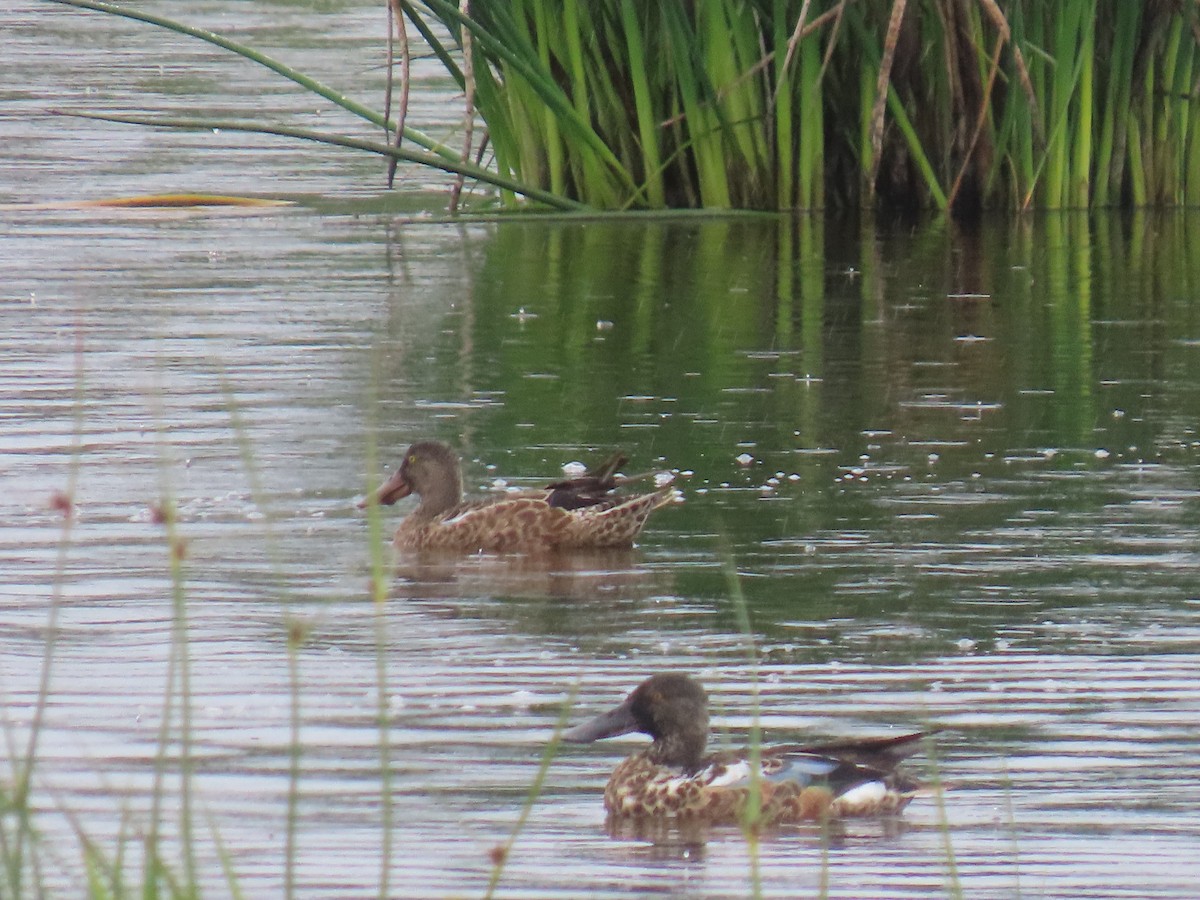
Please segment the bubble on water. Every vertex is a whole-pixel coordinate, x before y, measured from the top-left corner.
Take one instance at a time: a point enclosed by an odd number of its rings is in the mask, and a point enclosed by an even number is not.
[[[520,709],[531,709],[535,700],[535,696],[530,690],[520,689],[512,692],[510,696],[510,702],[513,707]]]

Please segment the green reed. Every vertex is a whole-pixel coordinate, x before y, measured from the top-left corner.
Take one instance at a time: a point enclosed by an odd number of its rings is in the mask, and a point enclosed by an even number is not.
[[[399,32],[425,44],[465,95],[463,118],[469,136],[482,123],[482,145],[469,137],[457,152],[405,124],[396,143],[314,132],[266,121],[217,122],[203,117],[111,116],[111,120],[176,128],[255,131],[342,146],[444,171],[491,185],[505,203],[596,209],[739,208],[769,210],[870,207],[926,208],[971,214],[981,210],[1185,204],[1200,200],[1200,105],[1197,101],[1195,12],[1171,4],[1101,3],[1096,0],[963,0],[715,0],[700,4],[654,4],[625,0],[517,0],[466,5],[453,0],[390,0],[402,20]],[[194,26],[98,0],[45,0],[134,19],[213,44],[265,67],[390,133],[398,127],[387,116],[248,46]]]
[[[514,846],[526,824],[540,795],[552,764],[561,744],[561,737],[571,714],[579,690],[579,682],[577,678],[572,684],[568,694],[562,705],[551,737],[543,751],[538,768],[526,793],[525,801],[508,837],[504,842],[492,848],[490,855],[492,864],[488,882],[483,895],[486,900],[490,900],[495,894]]]
[[[721,556],[734,613],[744,644],[750,671],[752,699],[752,715],[747,756],[750,774],[746,805],[741,816],[742,831],[747,842],[749,865],[749,897],[762,898],[762,888],[759,832],[762,821],[762,792],[760,763],[762,747],[762,736],[760,716],[759,669],[759,657],[747,602],[741,586],[741,579],[732,553],[726,545],[721,548]]]
[[[884,0],[718,0],[703,4],[639,4],[629,0],[602,0],[589,4],[526,0],[472,6],[468,14],[447,0],[401,4],[409,17],[430,32],[433,17],[471,54],[479,85],[478,112],[493,138],[495,167],[504,175],[602,208],[688,206],[774,209],[869,205],[944,208],[1061,208],[1145,202],[1175,205],[1200,194],[1200,149],[1195,138],[1195,41],[1187,13],[1165,5],[1103,4],[1090,0],[948,3]]]
[[[414,150],[384,141],[375,141],[355,136],[321,132],[263,121],[223,120],[200,116],[184,117],[155,115],[109,115],[76,109],[55,109],[53,113],[96,120],[193,131],[227,131],[265,134],[331,145],[379,155],[391,161],[404,161],[472,178],[482,183],[490,184],[511,196],[520,195],[548,207],[566,210],[580,208],[579,202],[501,176],[458,156],[453,150],[408,126],[401,129],[404,139],[422,149]],[[49,2],[136,20],[168,31],[202,40],[266,68],[370,123],[390,131],[398,126],[384,114],[378,112],[284,63],[230,38],[168,18],[97,0],[42,0]]]
[[[953,845],[953,837],[946,807],[945,788],[941,778],[940,767],[936,752],[936,742],[932,737],[926,737],[924,741],[924,752],[929,762],[928,769],[930,773],[930,785],[938,815],[938,830],[942,839],[946,870],[946,895],[953,900],[961,900],[964,895]]]
[[[162,528],[171,607],[170,644],[153,759],[149,808],[143,817],[134,815],[113,797],[114,814],[120,817],[120,828],[111,844],[98,842],[85,829],[75,812],[60,805],[57,811],[75,831],[84,885],[92,898],[199,898],[201,883],[209,879],[196,858],[204,840],[197,828],[194,789],[191,657],[188,618],[187,577],[188,542],[178,520],[171,479],[176,463],[162,427],[157,432],[159,464],[159,497],[150,510],[153,522]],[[52,500],[63,515],[63,529],[51,601],[39,695],[25,750],[16,748],[10,727],[5,728],[13,787],[0,786],[0,864],[4,865],[0,896],[55,896],[46,885],[44,854],[58,862],[70,858],[70,848],[59,844],[46,849],[35,819],[35,807],[48,805],[45,797],[36,805],[34,777],[43,712],[51,695],[51,674],[56,646],[58,610],[74,516],[73,496],[78,477],[79,447],[85,398],[81,338],[77,345],[74,450],[66,489]],[[285,856],[285,888],[292,893],[300,770],[298,653],[307,632],[302,626],[289,621],[287,646],[292,701],[290,758]],[[248,435],[231,386],[222,370],[217,370],[228,404],[232,427],[250,483],[253,500],[263,513],[268,555],[276,572],[281,569],[272,526],[273,520],[258,473]],[[242,896],[231,852],[224,844],[216,824],[210,817],[208,829],[231,898]],[[146,399],[157,422],[164,422],[161,388]],[[165,837],[167,811],[175,808],[172,838]]]
[[[83,420],[85,405],[84,333],[76,331],[74,352],[74,392],[72,442],[65,489],[51,498],[51,504],[62,516],[43,650],[37,695],[24,749],[16,747],[11,731],[6,727],[6,740],[12,780],[11,787],[0,783],[0,863],[3,867],[3,879],[0,883],[8,890],[0,893],[20,898],[27,890],[40,896],[44,893],[38,835],[31,798],[38,759],[38,751],[46,710],[52,692],[52,676],[58,636],[58,623],[63,597],[67,561],[75,518],[75,499],[82,461]]]
[[[284,857],[284,896],[291,899],[295,892],[295,869],[302,755],[301,726],[302,717],[301,696],[300,654],[309,632],[309,624],[289,614],[285,618],[287,663],[289,694],[289,726],[288,771]],[[264,488],[254,454],[248,427],[242,415],[234,387],[222,365],[218,364],[216,370],[242,466],[246,474],[252,500],[261,513],[268,558],[273,572],[278,573],[284,569],[274,531],[275,517],[268,500],[270,495]]]
[[[129,812],[122,812],[114,852],[108,852],[85,832],[76,815],[69,809],[59,810],[76,833],[89,897],[99,898],[132,896],[186,898],[198,897],[192,786],[190,684],[185,581],[186,541],[178,530],[169,477],[169,454],[159,434],[160,499],[153,509],[153,519],[164,528],[171,592],[172,617],[168,669],[153,769],[153,785],[148,828],[131,829]],[[64,515],[56,563],[37,699],[24,751],[18,749],[7,726],[6,740],[13,787],[0,789],[0,862],[3,866],[3,896],[49,896],[45,878],[42,837],[36,823],[34,792],[39,740],[52,687],[52,671],[57,644],[59,611],[74,520],[74,498],[81,460],[81,439],[86,396],[83,363],[83,333],[76,336],[74,434],[66,489],[53,497],[52,505]],[[174,871],[164,857],[161,834],[168,767],[179,773],[177,834],[182,873]],[[142,868],[138,885],[134,887],[128,848],[140,843]],[[172,729],[177,692],[179,699],[178,735]],[[63,848],[56,846],[45,851],[60,860]],[[158,421],[162,421],[160,405],[152,398]]]
[[[387,604],[393,573],[387,557],[388,548],[384,535],[384,524],[378,503],[370,502],[367,508],[368,537],[370,552],[370,591],[374,610],[376,709],[379,749],[381,810],[382,815],[379,896],[388,897],[394,826],[393,778],[391,754],[387,661],[388,657]],[[367,430],[366,451],[368,473],[378,471],[377,421]],[[370,380],[368,409],[374,411],[380,408],[377,395],[379,379],[374,377]],[[380,372],[378,352],[373,361],[373,372]],[[373,486],[368,484],[365,491],[368,497]]]

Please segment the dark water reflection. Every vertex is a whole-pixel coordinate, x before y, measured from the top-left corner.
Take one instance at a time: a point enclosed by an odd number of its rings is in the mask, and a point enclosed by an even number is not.
[[[382,831],[381,737],[389,763],[394,895],[478,893],[522,806],[565,697],[576,688],[577,717],[609,705],[649,672],[670,667],[694,671],[711,687],[718,745],[741,744],[755,719],[777,740],[940,726],[937,767],[946,799],[919,798],[899,823],[853,822],[832,836],[805,827],[768,835],[755,851],[764,895],[921,896],[963,888],[973,896],[1189,894],[1195,873],[1197,709],[1197,341],[1188,217],[1000,222],[969,238],[947,228],[856,230],[813,222],[521,223],[451,228],[302,213],[254,220],[258,241],[209,257],[247,222],[219,216],[115,217],[105,226],[9,213],[4,445],[11,478],[0,527],[7,564],[2,619],[7,730],[19,738],[28,723],[53,585],[61,586],[53,692],[40,750],[48,831],[63,807],[114,847],[121,814],[147,822],[172,623],[165,537],[150,511],[166,491],[177,498],[185,560],[196,790],[248,890],[276,891],[282,881],[292,684],[298,685],[302,748],[294,878],[307,895],[337,894],[378,885]],[[522,558],[398,561],[383,605],[370,602],[368,528],[352,501],[415,435],[445,437],[464,449],[469,487],[543,482],[564,464],[619,445],[633,452],[632,468],[678,468],[686,503],[659,511],[635,552],[537,561]],[[562,751],[507,862],[501,894],[744,896],[752,880],[750,849],[737,831],[609,836],[598,796],[606,774],[630,742]],[[46,506],[76,458],[81,474],[65,566],[55,575],[62,517]],[[219,872],[214,836],[197,839],[200,862]],[[378,729],[379,672],[386,680],[387,732]],[[303,636],[289,675],[288,634]]]
[[[764,896],[990,896],[1193,896],[1200,792],[1192,770],[1198,747],[1200,355],[1195,216],[1059,216],[990,222],[980,229],[760,219],[425,223],[383,215],[373,189],[335,197],[344,180],[374,184],[375,171],[331,172],[328,157],[287,150],[278,179],[203,142],[103,129],[71,147],[113,151],[93,169],[97,194],[190,188],[321,192],[294,211],[264,215],[0,210],[0,459],[0,692],[7,747],[24,746],[53,599],[59,630],[34,800],[56,859],[44,878],[74,897],[83,876],[73,821],[115,856],[119,837],[148,829],[174,622],[167,539],[152,507],[174,497],[184,560],[199,867],[212,894],[223,891],[219,846],[227,849],[247,895],[277,895],[283,885],[293,695],[300,727],[294,880],[304,897],[377,892],[388,816],[393,896],[478,895],[523,806],[566,696],[577,688],[575,719],[607,707],[652,670],[685,668],[710,686],[718,745],[740,745],[757,719],[774,740],[940,726],[936,766],[946,797],[917,799],[900,823],[854,822],[832,836],[801,827],[766,836],[755,852]],[[634,469],[677,468],[686,503],[657,512],[635,552],[541,563],[515,558],[399,563],[381,604],[371,602],[369,528],[353,502],[417,435],[445,438],[463,450],[469,489],[545,481],[565,463],[624,446]],[[746,896],[752,879],[751,851],[738,831],[613,837],[605,832],[600,787],[632,740],[561,752],[511,853],[498,891],[504,896]],[[5,202],[62,199],[66,181],[32,179],[33,150],[0,164]],[[326,42],[365,47],[377,9],[351,5]],[[71,532],[49,503],[76,464],[79,474]],[[120,48],[125,31],[102,19],[86,39]],[[187,65],[227,78],[219,59],[199,53]],[[421,209],[443,201],[412,191],[397,202]],[[176,831],[179,785],[170,782],[167,822]],[[171,710],[170,757],[180,754],[178,708]],[[128,160],[157,160],[143,186]],[[186,98],[168,70],[153,83]],[[56,136],[40,152],[53,160],[67,145]]]

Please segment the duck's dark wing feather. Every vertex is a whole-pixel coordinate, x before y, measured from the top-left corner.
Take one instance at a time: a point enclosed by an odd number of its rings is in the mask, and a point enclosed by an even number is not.
[[[786,752],[806,753],[825,756],[885,771],[889,771],[902,761],[920,750],[923,739],[936,734],[937,730],[905,734],[895,737],[859,739],[853,739],[806,745],[788,745],[773,747],[771,753]]]
[[[628,460],[627,454],[617,451],[604,461],[590,469],[580,476],[551,483],[546,489],[549,493],[545,499],[550,506],[570,510],[598,504],[607,499],[607,495],[619,485],[615,474]]]

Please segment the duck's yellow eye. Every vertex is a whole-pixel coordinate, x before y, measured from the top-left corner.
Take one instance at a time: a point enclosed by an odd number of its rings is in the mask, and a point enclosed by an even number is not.
[[[417,454],[410,454],[407,459],[407,463],[415,463],[417,460]]]

